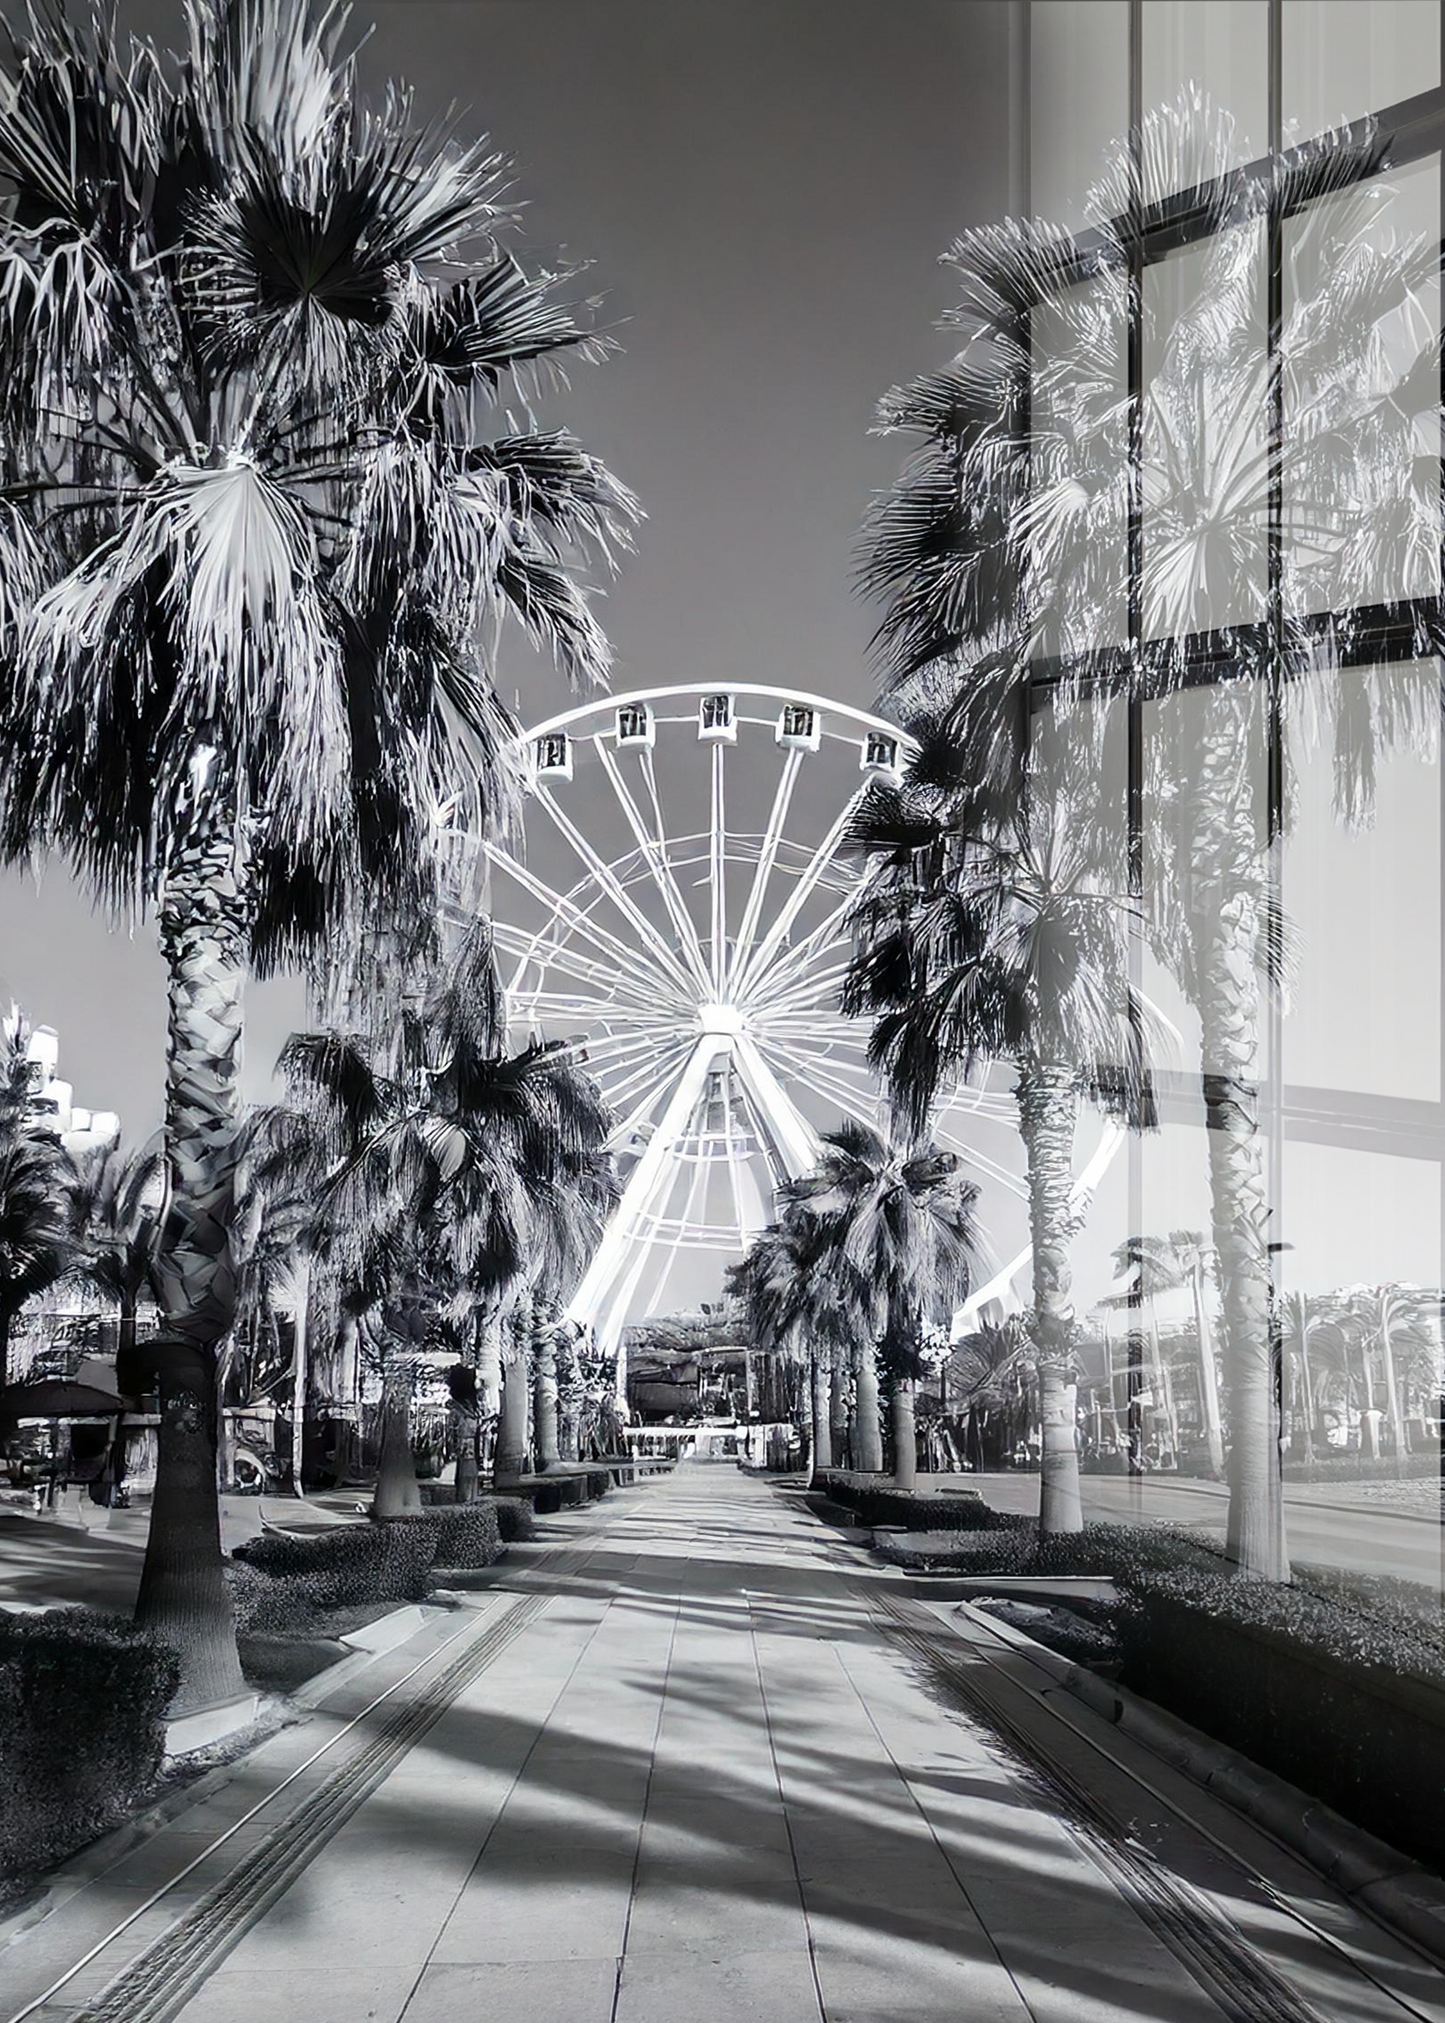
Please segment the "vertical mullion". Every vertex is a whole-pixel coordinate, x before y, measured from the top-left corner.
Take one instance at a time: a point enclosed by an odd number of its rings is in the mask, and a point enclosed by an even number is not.
[[[1439,1069],[1438,1100],[1445,1115],[1445,706],[1437,711],[1436,734],[1437,793],[1440,826],[1436,846],[1440,856],[1439,930],[1440,934],[1438,1018]],[[1445,1373],[1437,1363],[1435,1408],[1438,1416],[1440,1556],[1437,1579],[1437,1595],[1440,1608],[1445,1612]],[[1441,1143],[1437,1152],[1441,1216],[1437,1273],[1441,1289],[1438,1316],[1440,1335],[1439,1353],[1445,1356],[1445,1143]],[[1440,454],[1441,544],[1437,599],[1445,600],[1445,440],[1438,444]],[[1438,620],[1435,629],[1437,692],[1445,705],[1445,659],[1441,658],[1442,628]],[[1442,376],[1438,384],[1437,431],[1445,427],[1445,359],[1442,359]],[[1442,214],[1445,219],[1445,149],[1441,150],[1436,164]],[[1445,236],[1442,236],[1441,295],[1436,314],[1445,314]],[[1440,1],[1441,62],[1445,67],[1445,0]],[[1437,603],[1437,612],[1445,611],[1445,603]]]
[[[1283,838],[1286,802],[1284,692],[1283,521],[1284,392],[1280,353],[1283,316],[1283,218],[1277,180],[1272,187],[1267,214],[1267,310],[1266,365],[1268,402],[1266,559],[1268,685],[1267,708],[1267,893],[1278,915],[1283,904]],[[1283,1243],[1283,1085],[1283,991],[1274,986],[1267,992],[1267,1162],[1270,1242],[1277,1247]],[[1272,173],[1282,153],[1283,0],[1268,0],[1268,144]],[[1283,1477],[1284,1358],[1278,1276],[1282,1247],[1267,1250],[1271,1299],[1270,1342],[1276,1412],[1274,1455]],[[1283,1524],[1282,1479],[1276,1509]]]
[[[1125,302],[1128,321],[1126,349],[1128,438],[1126,569],[1128,638],[1126,704],[1126,832],[1128,888],[1133,916],[1129,940],[1129,969],[1134,1019],[1141,1017],[1143,974],[1144,831],[1144,705],[1142,689],[1143,451],[1143,241],[1142,236],[1143,0],[1129,0],[1128,41],[1128,117],[1132,216],[1128,234],[1129,279]],[[1142,1304],[1144,1296],[1143,1252],[1129,1292],[1127,1403],[1128,1473],[1136,1485],[1142,1481],[1144,1462],[1143,1419],[1139,1399],[1143,1386]],[[1142,1127],[1128,1134],[1128,1228],[1141,1239],[1145,1236]]]

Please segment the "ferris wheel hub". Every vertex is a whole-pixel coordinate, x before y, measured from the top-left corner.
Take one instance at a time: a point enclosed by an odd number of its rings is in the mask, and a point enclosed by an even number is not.
[[[746,1021],[742,1009],[735,1004],[723,1002],[710,1002],[699,1005],[697,1009],[697,1027],[700,1034],[707,1037],[734,1037],[746,1030]]]

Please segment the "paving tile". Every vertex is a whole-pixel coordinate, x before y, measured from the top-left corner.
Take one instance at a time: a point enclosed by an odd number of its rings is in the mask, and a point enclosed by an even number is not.
[[[425,1969],[405,2013],[405,2023],[486,2023],[495,2016],[507,2023],[610,2023],[617,1973],[616,1962],[598,1960],[552,1961],[434,1966]]]
[[[634,1956],[630,1948],[623,1963],[614,2023],[679,2023],[679,2018],[694,2018],[696,2023],[818,2023],[821,2013],[810,1960],[806,1948],[690,1955],[684,1957]]]
[[[749,1950],[775,1951],[795,1946],[807,1950],[807,1930],[797,1884],[789,1862],[749,1864],[739,1859],[727,1871],[719,1864],[699,1863],[693,1871],[658,1864],[639,1874],[627,1931],[627,1957],[649,1953],[685,1953],[709,1956]]]
[[[430,1957],[437,1964],[616,1959],[622,1949],[633,1876],[633,1857],[593,1849],[557,1846],[529,1861],[502,1856],[483,1860],[468,1879]]]

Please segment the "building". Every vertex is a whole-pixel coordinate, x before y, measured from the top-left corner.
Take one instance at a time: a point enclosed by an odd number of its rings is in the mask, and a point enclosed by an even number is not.
[[[42,1025],[30,1029],[26,1053],[32,1067],[33,1091],[30,1107],[40,1127],[54,1131],[68,1151],[79,1153],[114,1142],[120,1135],[120,1119],[114,1110],[93,1110],[75,1104],[72,1084],[59,1075],[59,1038],[53,1027]],[[12,1038],[23,1023],[21,1011],[14,1003],[3,1023],[4,1033]]]

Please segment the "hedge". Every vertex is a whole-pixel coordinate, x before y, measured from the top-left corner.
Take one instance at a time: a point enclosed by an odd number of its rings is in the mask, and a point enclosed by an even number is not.
[[[824,1493],[832,1500],[855,1511],[862,1527],[899,1526],[908,1531],[985,1529],[995,1522],[995,1515],[977,1491],[946,1495],[900,1490],[885,1480],[852,1475],[842,1471],[824,1471],[819,1480]]]
[[[530,1499],[524,1496],[501,1494],[493,1499],[501,1539],[504,1544],[533,1540],[537,1535],[534,1507]]]
[[[1126,1684],[1285,1778],[1411,1856],[1437,1868],[1445,1864],[1445,1817],[1439,1801],[1445,1777],[1445,1660],[1438,1638],[1296,1588],[1208,1573],[1178,1570],[1130,1574],[1115,1620]]]
[[[164,1751],[164,1713],[180,1682],[175,1654],[125,1619],[76,1607],[36,1614],[0,1614],[0,1851],[0,1875],[7,1878],[44,1870],[118,1823],[154,1783]]]

